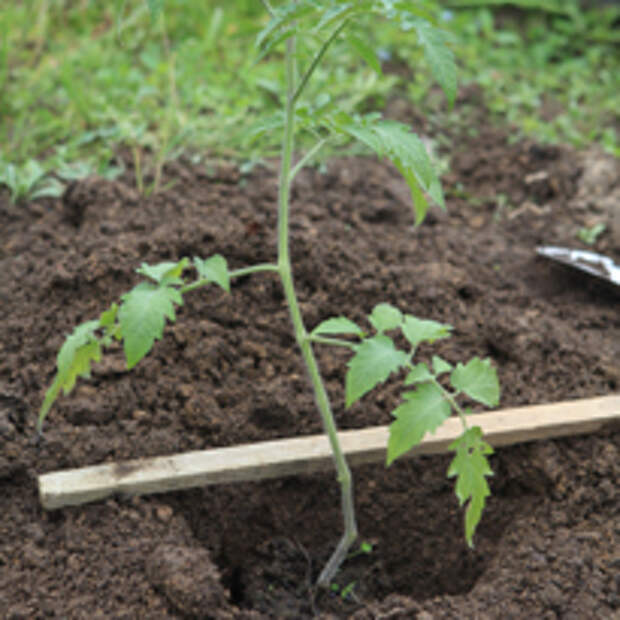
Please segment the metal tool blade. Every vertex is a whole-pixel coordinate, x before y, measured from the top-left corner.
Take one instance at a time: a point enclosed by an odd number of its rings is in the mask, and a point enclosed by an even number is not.
[[[553,246],[543,246],[537,248],[537,253],[542,256],[580,270],[620,286],[620,266],[614,263],[612,259],[603,255],[594,252]]]

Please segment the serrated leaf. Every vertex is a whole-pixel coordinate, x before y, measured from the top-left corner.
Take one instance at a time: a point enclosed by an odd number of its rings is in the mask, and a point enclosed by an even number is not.
[[[433,371],[436,376],[438,376],[453,369],[452,365],[440,357],[435,355],[432,359]]]
[[[423,143],[417,135],[411,131],[409,127],[401,123],[389,120],[376,120],[367,118],[361,121],[354,120],[345,114],[332,116],[330,128],[347,134],[361,142],[373,150],[379,156],[386,157],[392,161],[401,173],[409,185],[416,215],[416,224],[420,223],[426,213],[427,207],[426,201],[421,194],[421,189],[425,192],[440,206],[445,209],[445,204],[439,180]]]
[[[469,500],[465,516],[465,535],[469,546],[473,547],[473,536],[480,519],[487,497],[491,494],[486,478],[494,475],[486,456],[493,453],[491,446],[483,441],[480,426],[469,429],[458,439],[450,445],[450,449],[455,450],[456,454],[448,469],[448,477],[457,477],[455,492],[462,507]]]
[[[431,380],[433,377],[428,367],[425,363],[419,363],[413,367],[405,379],[404,384],[407,385],[411,385],[415,383],[419,383]]]
[[[189,264],[189,258],[184,258],[176,262],[167,261],[152,265],[144,263],[137,269],[137,273],[147,276],[159,284],[165,283],[167,284],[178,283],[182,283],[181,275],[184,270]]]
[[[345,317],[333,317],[322,322],[312,330],[311,335],[326,334],[352,334],[363,337],[364,333],[358,325]]]
[[[116,321],[118,313],[118,305],[114,302],[108,309],[101,313],[99,320],[99,326],[105,331],[101,339],[101,344],[104,346],[109,346],[114,338],[121,339],[120,328],[119,324]]]
[[[456,66],[453,52],[447,44],[448,40],[448,35],[443,31],[422,20],[416,20],[415,25],[415,29],[420,43],[424,51],[427,60],[435,78],[444,91],[450,105],[453,106],[455,100],[457,87],[456,70]]]
[[[456,390],[464,393],[473,399],[487,406],[492,407],[496,406],[499,402],[500,392],[500,388],[496,370],[491,364],[490,359],[481,360],[480,358],[475,357],[465,364],[459,363],[453,371],[450,377],[451,384]]]
[[[220,255],[217,254],[205,260],[198,257],[194,257],[193,261],[200,278],[216,283],[227,292],[230,292],[230,285],[229,274],[226,259]]]
[[[115,302],[108,309],[101,313],[99,320],[99,326],[103,328],[108,328],[113,326],[115,322],[117,316],[118,310],[118,306]]]
[[[381,75],[382,73],[381,63],[374,49],[359,37],[349,33],[346,37],[346,41],[351,47],[377,74]]]
[[[388,467],[396,458],[408,452],[411,448],[419,443],[427,432],[434,432],[450,415],[450,405],[445,399],[440,388],[432,383],[423,383],[415,391],[404,394],[405,402],[398,406],[391,414],[397,418],[389,427],[389,436],[387,454],[387,463]]]
[[[128,370],[134,367],[151,349],[155,340],[162,337],[166,318],[173,322],[176,318],[174,304],[182,305],[183,301],[179,291],[171,287],[154,285],[148,282],[143,282],[129,292],[122,296],[122,304],[118,313]]]
[[[368,317],[370,322],[379,333],[397,328],[401,325],[403,318],[401,311],[397,308],[387,303],[380,303],[374,307],[373,311]]]
[[[381,382],[385,381],[391,373],[397,370],[408,361],[407,354],[396,349],[393,342],[388,336],[378,335],[363,341],[357,348],[354,356],[348,363],[348,369],[345,382],[346,407],[348,407]]]
[[[395,121],[385,120],[375,125],[374,129],[383,144],[389,147],[390,157],[413,172],[424,188],[429,188],[434,176],[432,165],[424,144],[416,134],[412,132],[408,126]]]
[[[412,171],[399,165],[397,167],[407,183],[410,191],[414,213],[414,221],[416,227],[424,220],[428,210],[428,202],[425,197],[415,176]]]
[[[101,348],[95,333],[101,323],[97,320],[92,320],[77,326],[64,342],[57,356],[57,371],[54,381],[47,391],[39,413],[37,426],[39,431],[46,416],[61,390],[67,395],[74,386],[78,376],[89,377],[91,361],[101,361]]]
[[[427,342],[432,343],[437,340],[449,337],[452,326],[434,321],[430,320],[423,320],[411,315],[405,315],[404,321],[401,327],[404,336],[411,344],[413,348],[417,347],[421,342]]]

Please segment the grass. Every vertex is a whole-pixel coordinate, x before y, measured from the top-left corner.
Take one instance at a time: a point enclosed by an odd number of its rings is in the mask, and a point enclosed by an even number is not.
[[[33,159],[39,161],[46,172],[64,170],[69,176],[96,172],[110,177],[119,172],[113,157],[120,146],[130,149],[136,160],[156,174],[165,160],[185,151],[252,162],[277,153],[276,140],[255,130],[259,116],[273,114],[279,105],[280,63],[257,63],[253,51],[254,36],[266,17],[258,0],[238,0],[233,3],[209,3],[190,0],[168,0],[165,18],[152,22],[141,0],[128,0],[119,18],[112,3],[99,3],[88,0],[25,0],[7,4],[0,13],[0,175],[11,164],[19,172]],[[620,106],[619,38],[613,22],[620,17],[618,8],[562,14],[523,11],[506,14],[475,8],[436,10],[446,28],[453,32],[462,84],[478,84],[484,92],[484,101],[498,122],[507,121],[542,141],[570,142],[580,148],[596,141],[610,152],[620,156],[617,131]],[[329,90],[344,108],[383,104],[388,93],[397,84],[420,107],[426,99],[431,82],[424,64],[410,79],[389,74],[378,77],[369,69],[356,76],[350,69],[358,62],[345,47],[337,47],[310,87],[310,100],[324,102],[327,81],[336,85]],[[385,60],[402,57],[415,63],[420,57],[409,32],[396,35],[376,24],[369,24],[369,39]],[[457,109],[441,121],[467,122],[464,111]]]

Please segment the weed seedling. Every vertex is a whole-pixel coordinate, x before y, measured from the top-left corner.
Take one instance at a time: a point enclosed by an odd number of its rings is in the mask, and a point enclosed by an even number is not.
[[[594,245],[601,234],[605,232],[607,226],[603,223],[599,223],[589,227],[583,227],[578,231],[577,236],[581,241],[588,245]]]
[[[79,376],[88,376],[92,361],[100,361],[103,349],[116,341],[122,341],[128,368],[133,368],[162,336],[166,320],[173,322],[186,294],[213,283],[228,291],[234,279],[261,272],[274,272],[280,278],[298,346],[305,362],[326,434],[330,442],[340,488],[345,533],[318,578],[318,584],[328,587],[358,535],[354,506],[352,476],[339,441],[336,424],[313,349],[313,345],[347,347],[352,353],[346,374],[345,399],[348,408],[395,372],[406,370],[401,404],[394,411],[387,449],[387,465],[419,443],[427,432],[434,432],[455,410],[462,420],[463,434],[451,446],[456,453],[447,474],[456,478],[456,493],[461,504],[467,504],[464,531],[470,545],[489,491],[486,478],[492,474],[487,458],[492,451],[478,427],[470,427],[459,401],[460,396],[494,407],[499,399],[499,382],[489,360],[474,359],[454,366],[436,355],[430,364],[414,362],[417,346],[448,337],[452,326],[417,318],[387,303],[377,304],[368,317],[369,331],[343,316],[329,318],[310,330],[306,329],[294,285],[289,250],[289,212],[291,187],[296,175],[326,143],[353,138],[393,162],[410,187],[416,225],[424,221],[429,199],[445,209],[441,185],[421,139],[404,124],[382,119],[380,115],[352,116],[341,111],[328,97],[315,104],[301,101],[306,87],[331,45],[349,45],[370,67],[380,71],[380,62],[373,48],[363,39],[363,21],[386,18],[415,33],[439,84],[452,105],[456,91],[455,64],[446,33],[436,27],[433,18],[417,3],[392,0],[359,0],[355,2],[324,0],[297,0],[275,8],[266,0],[262,1],[271,18],[256,39],[260,60],[284,45],[285,83],[281,118],[282,146],[279,177],[277,262],[232,269],[220,254],[206,259],[195,257],[151,265],[143,263],[137,271],[145,279],[95,319],[78,325],[59,350],[56,377],[47,392],[39,414],[38,429],[61,391],[70,392]],[[317,144],[295,162],[295,136],[300,132],[315,136]],[[398,334],[407,347],[397,348],[393,336]],[[150,0],[155,13],[162,3]]]
[[[3,163],[0,159],[0,185],[4,185],[9,189],[11,202],[15,203],[22,200],[32,200],[43,197],[59,197],[64,191],[64,185],[55,178],[48,176],[44,168],[35,160],[28,160],[23,166],[19,167],[11,163]]]

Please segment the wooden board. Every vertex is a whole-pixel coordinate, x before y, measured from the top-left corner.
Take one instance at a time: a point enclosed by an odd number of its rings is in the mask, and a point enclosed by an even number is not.
[[[304,474],[332,468],[332,461],[328,440],[324,435],[276,440],[224,448],[218,448],[175,455],[107,464],[39,475],[40,500],[44,508],[50,509],[96,501],[115,494],[142,495],[209,485]],[[545,405],[523,407],[470,415],[471,424],[481,426],[487,441],[495,447],[536,440],[593,432],[612,425],[620,425],[620,394],[603,397]],[[388,436],[388,426],[339,432],[343,449],[351,466],[367,463],[384,463]],[[463,432],[459,418],[450,418],[432,435],[428,436],[406,456],[446,452],[450,443]]]

